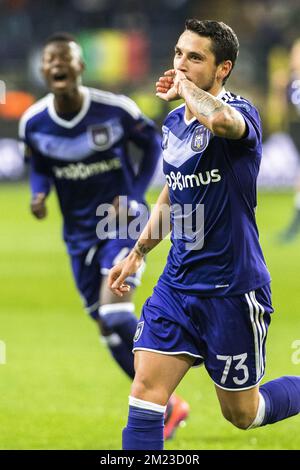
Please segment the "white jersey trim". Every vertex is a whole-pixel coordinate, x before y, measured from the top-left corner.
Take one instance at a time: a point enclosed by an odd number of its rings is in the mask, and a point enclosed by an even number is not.
[[[198,119],[194,116],[189,120],[186,118],[185,113],[184,114],[183,118],[186,125],[188,126],[192,123]]]
[[[78,88],[83,95],[83,104],[81,109],[75,117],[69,121],[62,118],[58,115],[55,109],[54,102],[54,94],[48,95],[48,111],[51,118],[54,122],[62,127],[70,129],[74,127],[84,118],[87,113],[90,106],[91,98],[89,90],[87,87],[82,86]]]
[[[100,103],[118,107],[123,109],[135,119],[141,118],[142,113],[138,106],[137,106],[135,102],[128,97],[124,95],[117,95],[110,92],[99,90],[90,87],[91,99],[99,103]]]
[[[30,119],[44,110],[48,107],[48,103],[49,95],[46,95],[46,96],[39,100],[27,109],[23,115],[22,116],[19,123],[19,138],[23,140],[24,138],[25,140],[25,135],[26,125],[29,120]]]

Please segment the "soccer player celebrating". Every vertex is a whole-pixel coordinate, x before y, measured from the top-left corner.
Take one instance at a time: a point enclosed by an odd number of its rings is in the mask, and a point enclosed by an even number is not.
[[[238,54],[238,39],[230,27],[221,22],[186,20],[185,30],[180,36],[175,48],[174,69],[166,71],[156,84],[157,96],[168,101],[183,98],[184,103],[168,115],[163,125],[164,171],[167,183],[147,224],[130,254],[109,272],[109,287],[121,298],[128,290],[126,278],[138,270],[145,254],[155,247],[163,237],[151,237],[151,233],[157,233],[162,223],[162,206],[169,203],[171,213],[172,245],[165,268],[151,296],[145,303],[134,341],[136,375],[131,390],[128,422],[123,432],[123,449],[163,449],[163,418],[166,404],[171,394],[191,367],[203,363],[215,385],[216,391],[224,417],[240,429],[248,429],[276,422],[300,412],[300,377],[282,377],[259,386],[265,370],[265,342],[272,311],[269,273],[266,267],[259,241],[255,218],[256,196],[256,181],[261,158],[261,124],[257,110],[249,101],[224,89],[224,85],[232,70]],[[204,221],[194,216],[204,213]]]
[[[134,373],[132,346],[137,324],[131,292],[127,292],[120,301],[107,288],[107,274],[115,262],[125,257],[136,242],[125,237],[111,236],[104,240],[97,238],[96,227],[100,220],[96,213],[97,209],[102,204],[112,204],[115,209],[112,214],[121,218],[121,211],[132,209],[144,200],[144,194],[152,177],[161,152],[160,137],[153,123],[143,115],[134,102],[127,97],[81,86],[81,76],[84,69],[81,47],[72,36],[66,33],[57,33],[48,39],[43,50],[41,70],[51,93],[29,108],[20,120],[20,137],[25,144],[25,153],[30,163],[30,181],[32,194],[31,211],[36,218],[41,219],[47,215],[46,202],[51,186],[55,186],[64,222],[63,233],[71,261],[72,268],[77,287],[84,301],[86,310],[99,326],[101,334],[111,353],[122,369],[133,379]],[[177,397],[172,397],[168,412],[168,438],[187,413],[187,404]],[[128,151],[128,146],[131,142],[139,148],[142,154],[141,162],[137,173]],[[128,279],[132,287],[139,283],[140,271]],[[124,208],[119,205],[120,195],[127,196],[128,205]]]

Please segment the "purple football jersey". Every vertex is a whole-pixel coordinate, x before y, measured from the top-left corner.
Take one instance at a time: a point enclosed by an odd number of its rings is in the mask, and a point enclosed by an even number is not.
[[[171,237],[172,245],[161,280],[171,286],[191,294],[218,296],[225,296],[245,293],[269,283],[270,278],[259,242],[259,237],[255,217],[255,210],[257,202],[256,191],[256,182],[262,155],[262,142],[260,117],[256,109],[248,100],[224,90],[218,97],[243,115],[247,129],[246,134],[242,139],[236,140],[222,138],[214,135],[195,118],[187,121],[185,117],[185,104],[180,106],[168,114],[163,126],[163,145],[164,172],[169,189],[171,206],[172,232]],[[198,213],[205,216],[198,218]]]

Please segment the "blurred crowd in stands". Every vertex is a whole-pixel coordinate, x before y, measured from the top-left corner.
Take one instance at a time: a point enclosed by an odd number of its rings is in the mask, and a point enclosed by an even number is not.
[[[158,76],[172,64],[173,48],[178,35],[183,30],[185,18],[214,19],[226,22],[236,31],[240,41],[240,53],[235,72],[227,85],[232,91],[252,99],[259,108],[263,118],[265,139],[276,132],[284,132],[284,118],[279,90],[282,77],[287,69],[288,53],[293,42],[300,34],[300,0],[167,0],[65,0],[0,0],[0,79],[6,84],[6,105],[0,104],[0,138],[16,138],[18,118],[31,103],[45,94],[45,88],[39,74],[39,56],[45,39],[55,31],[68,31],[75,35],[82,43],[87,62],[86,84],[132,96],[146,113],[160,124],[168,105],[157,100],[154,93],[154,85]],[[123,63],[123,68],[111,66],[111,62],[118,64],[120,55],[126,52],[128,63]],[[135,73],[140,64],[141,74]]]

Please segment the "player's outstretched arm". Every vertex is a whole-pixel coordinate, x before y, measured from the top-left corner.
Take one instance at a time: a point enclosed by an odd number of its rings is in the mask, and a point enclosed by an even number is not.
[[[220,137],[231,139],[239,139],[244,136],[246,129],[246,125],[243,116],[231,106],[223,102],[209,93],[199,88],[192,82],[188,79],[182,71],[177,70],[173,86],[175,92],[185,100],[186,104],[190,111],[197,119],[201,123],[210,130],[214,134]]]
[[[126,258],[112,268],[109,273],[108,278],[108,287],[118,296],[122,297],[124,293],[130,291],[130,286],[126,282],[126,278],[137,272],[144,261],[144,257],[148,253],[169,233],[171,228],[170,223],[170,205],[168,187],[169,186],[165,185],[152,212],[149,220],[133,249]]]

